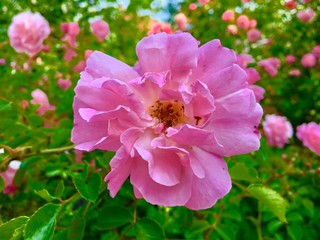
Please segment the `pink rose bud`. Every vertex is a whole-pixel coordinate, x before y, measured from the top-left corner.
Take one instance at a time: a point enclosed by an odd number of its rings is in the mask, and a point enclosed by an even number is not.
[[[255,19],[251,19],[250,22],[250,28],[256,28],[257,24],[257,20]]]
[[[189,10],[192,11],[196,10],[197,8],[197,4],[193,3],[192,2],[189,6]]]
[[[32,94],[33,99],[29,102],[34,105],[40,105],[38,109],[37,110],[38,115],[44,115],[46,111],[51,111],[55,110],[55,106],[49,104],[48,98],[46,94],[42,91],[39,89],[37,89],[33,91]]]
[[[227,32],[232,35],[236,35],[238,32],[238,27],[236,25],[230,24],[232,25],[228,25],[227,28]]]
[[[294,69],[289,72],[289,76],[300,76],[301,75],[301,71],[298,69]]]
[[[28,54],[29,56],[33,56],[42,50],[43,46],[43,42],[49,35],[51,30],[48,23],[44,17],[38,13],[22,12],[14,17],[8,31],[11,46],[19,53],[23,52]]]
[[[274,58],[270,58],[262,60],[258,63],[258,66],[262,67],[269,75],[269,76],[273,77],[277,75],[278,71],[278,69],[280,66],[280,60],[278,58],[272,57]]]
[[[305,10],[302,10],[297,13],[297,17],[299,18],[301,22],[310,22],[314,19],[315,15],[315,13],[310,7]]]
[[[186,28],[188,20],[184,14],[182,13],[178,13],[174,18],[175,23],[178,25],[179,30],[184,31]]]
[[[293,135],[293,130],[291,124],[287,119],[286,117],[280,116],[278,116],[273,114],[271,115],[266,115],[265,121],[262,123],[265,134],[267,138],[267,141],[270,146],[274,146],[276,147],[283,148],[284,146]]]
[[[285,2],[285,6],[286,8],[291,10],[296,8],[297,4],[296,1],[292,0],[286,0]]]
[[[291,65],[295,63],[296,59],[296,57],[292,55],[287,55],[285,59],[286,63],[289,65]]]
[[[210,2],[210,0],[199,0],[197,1],[201,4],[200,5],[204,6]]]
[[[320,58],[320,45],[316,45],[318,46],[315,46],[312,50],[313,55],[318,58]]]
[[[110,31],[108,23],[102,20],[97,20],[91,23],[91,29],[93,33],[98,39],[99,42],[105,41],[103,40],[110,35]]]
[[[235,17],[234,12],[233,10],[226,10],[222,15],[222,20],[226,22],[230,22],[234,20]]]
[[[261,32],[258,30],[254,28],[252,29],[250,29],[247,33],[247,38],[249,42],[255,42],[260,39],[261,35]]]
[[[308,53],[304,55],[301,60],[301,65],[306,68],[310,68],[315,66],[316,64],[316,58],[312,53]]]
[[[72,83],[69,79],[60,79],[62,78],[58,79],[57,84],[61,89],[65,91],[69,88],[71,87]]]
[[[250,25],[250,21],[248,17],[245,15],[240,15],[237,19],[236,23],[239,28],[242,29],[249,29]]]
[[[25,110],[29,107],[29,104],[27,100],[22,100],[21,103],[22,109]]]
[[[0,176],[4,179],[5,185],[4,189],[3,190],[3,194],[7,194],[12,195],[16,192],[17,188],[14,184],[13,181],[16,173],[20,167],[21,163],[20,161],[14,160],[10,162],[8,167],[6,171],[1,173],[0,172]]]
[[[308,148],[313,152],[320,156],[320,125],[319,125],[314,122],[311,122],[307,124],[305,123],[297,127],[297,131],[296,135],[299,140],[302,141],[303,145]]]

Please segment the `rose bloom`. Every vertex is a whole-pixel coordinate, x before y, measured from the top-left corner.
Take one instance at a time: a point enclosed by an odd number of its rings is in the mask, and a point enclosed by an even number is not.
[[[235,17],[234,12],[233,10],[226,10],[222,15],[222,20],[226,22],[230,22],[234,20]]]
[[[236,35],[238,32],[238,27],[236,25],[232,24],[227,26],[227,31],[229,34]]]
[[[200,5],[204,6],[210,2],[210,0],[199,0],[197,1],[201,4]]]
[[[108,23],[102,20],[97,20],[93,22],[92,22],[90,26],[93,33],[98,39],[99,42],[105,41],[103,40],[110,35],[110,31]]]
[[[312,53],[315,57],[320,58],[320,45],[316,45],[312,50]]]
[[[305,123],[297,127],[297,131],[296,135],[301,142],[302,140],[303,145],[308,148],[313,152],[320,156],[320,125],[315,123],[316,122],[311,122],[307,124]]]
[[[35,89],[37,90],[32,91],[32,95],[33,99],[29,102],[31,102],[31,104],[36,105],[36,104],[40,105],[38,109],[37,108],[37,113],[40,115],[44,115],[46,111],[51,111],[55,110],[55,106],[49,104],[48,98],[46,94],[42,91],[39,89]]]
[[[6,64],[6,60],[4,58],[0,58],[0,65],[5,65]]]
[[[266,115],[265,121],[262,123],[264,132],[267,138],[267,141],[270,146],[274,146],[276,147],[283,148],[286,143],[288,143],[288,139],[292,137],[293,133],[293,130],[291,124],[287,119],[286,117],[280,116],[278,116],[273,114],[271,115]]]
[[[10,41],[11,46],[19,53],[23,52],[28,54],[30,56],[34,55],[41,51],[43,46],[43,42],[49,35],[51,30],[47,21],[41,14],[37,13],[32,13],[27,11],[20,13],[14,17],[10,26],[9,25],[8,34]]]
[[[301,60],[301,65],[306,68],[310,68],[315,66],[316,64],[316,58],[312,53],[308,53],[304,55]]]
[[[296,1],[292,0],[286,0],[285,3],[285,7],[291,10],[296,8],[297,4]]]
[[[297,17],[299,18],[301,22],[310,22],[314,19],[315,15],[315,13],[310,7],[305,10],[302,10],[297,13]]]
[[[65,79],[59,78],[57,81],[57,85],[64,91],[65,91],[71,87],[72,83],[70,79]]]
[[[62,37],[63,42],[64,41],[67,41],[70,45],[71,47],[75,48],[76,46],[76,38],[77,36],[80,32],[80,28],[77,22],[72,22],[70,23],[62,23],[60,26],[61,31],[66,34]]]
[[[264,70],[272,77],[276,76],[278,72],[278,68],[280,67],[280,60],[277,58],[274,57],[266,59],[260,61],[258,64],[258,66],[263,67]]]
[[[5,186],[3,190],[3,194],[7,194],[12,195],[16,192],[17,188],[14,184],[13,182],[15,175],[18,170],[20,166],[21,162],[16,160],[14,160],[10,162],[8,167],[6,171],[5,172],[1,172],[0,175],[4,180],[5,184]]]
[[[179,30],[184,31],[186,28],[188,20],[186,16],[182,13],[178,13],[174,18],[175,23],[178,25]]]
[[[301,75],[301,71],[298,69],[294,69],[289,72],[289,76],[300,76]]]
[[[166,206],[185,206],[191,209],[202,209],[209,208],[230,191],[231,181],[226,164],[221,156],[230,156],[258,150],[260,134],[257,130],[263,110],[256,102],[253,92],[247,88],[247,75],[236,63],[236,56],[234,52],[221,46],[219,40],[214,40],[198,48],[199,42],[188,33],[180,33],[173,34],[158,33],[142,39],[137,45],[136,50],[138,58],[137,70],[101,52],[94,52],[87,61],[87,65],[75,89],[76,94],[73,106],[75,116],[71,139],[78,150],[89,151],[96,149],[117,152],[110,163],[111,169],[106,178],[111,197],[115,196],[126,179],[130,176],[135,196],[151,203]]]
[[[250,26],[248,27],[252,28],[256,28],[257,24],[257,20],[255,19],[251,19],[250,22]]]
[[[242,29],[249,29],[250,25],[250,21],[248,17],[245,15],[240,15],[237,19],[236,23],[239,28]]]
[[[197,4],[193,3],[192,2],[189,6],[189,10],[192,11],[196,10],[197,8]]]
[[[249,42],[255,42],[260,39],[261,35],[261,32],[258,30],[254,28],[252,29],[250,29],[247,33],[247,38]]]
[[[166,32],[164,33],[170,34],[172,33],[172,29],[170,24],[169,23],[165,23],[159,22],[156,20],[151,19],[149,22],[148,27],[149,31],[148,31],[147,35],[156,34],[162,32]]]
[[[286,63],[289,65],[291,65],[295,63],[296,59],[296,57],[292,55],[287,55],[285,59]]]

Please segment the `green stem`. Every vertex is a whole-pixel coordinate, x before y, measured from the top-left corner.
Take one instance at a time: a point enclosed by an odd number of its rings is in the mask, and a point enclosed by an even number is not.
[[[51,154],[64,152],[69,150],[73,150],[74,149],[74,145],[69,145],[71,146],[67,146],[58,148],[48,149],[40,150],[36,152],[24,154],[25,155],[23,155],[18,156],[23,158],[37,155],[40,155]]]
[[[258,240],[263,240],[262,232],[261,227],[262,215],[260,203],[259,202],[258,211],[258,216],[256,224],[257,232],[258,236]]]

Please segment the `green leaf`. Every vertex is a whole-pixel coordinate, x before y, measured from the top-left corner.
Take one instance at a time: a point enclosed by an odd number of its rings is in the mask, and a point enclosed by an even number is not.
[[[99,211],[99,215],[96,223],[96,227],[100,230],[104,230],[114,228],[125,225],[126,224],[131,222],[132,217],[131,213],[128,209],[121,206],[113,205],[115,206],[106,206]]]
[[[192,225],[191,228],[188,229],[186,233],[187,238],[194,238],[194,236],[210,228],[211,226],[208,221],[202,220],[194,220]]]
[[[255,181],[258,179],[258,175],[256,169],[255,169],[251,167],[247,167],[244,163],[239,162],[229,169],[229,173],[230,173],[232,179],[237,180],[241,180],[250,182]]]
[[[306,198],[307,199],[302,199],[302,203],[311,217],[313,217],[314,213],[314,204],[311,200]]]
[[[236,239],[236,235],[235,228],[230,228],[230,226],[226,225],[219,224],[215,229],[220,237],[224,240],[231,240]]]
[[[24,232],[24,238],[27,240],[44,240],[51,239],[54,233],[54,227],[56,220],[57,215],[60,209],[60,205],[49,203],[42,207],[37,210],[30,218],[26,225]]]
[[[249,191],[251,195],[259,200],[262,206],[266,206],[272,213],[278,217],[280,221],[286,223],[286,217],[285,217],[287,205],[288,205],[287,201],[278,193],[272,189],[271,189],[260,184],[251,184],[248,188]]]
[[[38,191],[36,190],[35,189],[35,193],[48,202],[51,202],[55,200],[58,200],[59,198],[53,196],[46,190],[48,189],[43,189]]]
[[[158,240],[165,239],[165,235],[163,230],[159,224],[153,220],[148,218],[141,218],[135,225],[135,230],[137,239],[146,240]]]
[[[85,219],[83,218],[74,218],[69,229],[68,234],[68,239],[76,240],[80,240],[83,239],[85,227]]]
[[[2,192],[5,186],[5,183],[3,178],[2,177],[1,175],[0,177],[0,192]]]
[[[1,99],[0,100],[0,111],[10,110],[9,109],[11,108],[12,102],[9,102],[5,100]]]
[[[55,197],[56,197],[60,199],[61,199],[62,196],[65,188],[64,183],[63,179],[62,181],[61,179],[58,183],[56,188],[55,189],[55,195],[54,193]]]
[[[299,224],[292,224],[294,225],[289,225],[287,229],[289,235],[291,239],[296,240],[302,240],[303,238],[303,230],[301,225]]]
[[[1,225],[0,226],[0,235],[2,240],[8,240],[12,238],[14,233],[17,228],[19,228],[25,224],[29,218],[30,217],[24,216],[19,216],[21,217],[14,218],[7,222]]]
[[[96,172],[94,172],[91,177],[87,185],[82,179],[78,177],[74,177],[73,180],[74,184],[76,188],[83,198],[87,199],[87,200],[92,202],[96,201],[97,198],[99,193],[100,187],[102,182],[100,174],[99,174]]]
[[[23,238],[23,232],[25,228],[25,224],[22,225],[18,228],[16,228],[13,234],[13,235],[10,240],[22,240]]]

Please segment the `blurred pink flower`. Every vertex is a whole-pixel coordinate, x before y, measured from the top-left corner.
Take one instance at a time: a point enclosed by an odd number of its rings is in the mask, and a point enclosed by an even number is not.
[[[12,195],[16,192],[17,188],[14,184],[13,181],[16,173],[20,167],[21,162],[16,160],[14,160],[10,162],[8,167],[6,171],[5,172],[1,172],[0,175],[4,180],[5,184],[5,186],[3,190],[3,194],[7,194]]]
[[[255,62],[254,58],[249,54],[238,54],[237,57],[237,63],[240,67],[245,69],[249,63],[251,63]]]
[[[67,41],[70,45],[71,47],[75,48],[76,46],[76,38],[77,36],[80,32],[80,28],[78,24],[79,23],[73,22],[71,23],[62,23],[60,26],[61,31],[66,34],[62,37],[63,42],[64,41]]]
[[[258,30],[254,28],[252,29],[250,29],[247,33],[247,38],[249,42],[255,42],[260,39],[261,35],[261,32]]]
[[[226,22],[230,22],[234,20],[235,17],[234,12],[233,10],[226,10],[222,15],[222,20]]]
[[[260,61],[258,64],[258,66],[263,67],[264,70],[272,77],[276,76],[278,72],[278,68],[280,67],[280,60],[277,58],[274,57],[266,59]]]
[[[148,31],[147,35],[156,34],[162,32],[166,32],[164,33],[170,34],[172,33],[172,29],[170,24],[168,23],[164,23],[156,21],[158,20],[153,20],[153,19],[149,22],[148,27],[149,31]]]
[[[177,25],[179,30],[184,31],[186,28],[188,21],[187,17],[182,13],[178,13],[174,18],[174,20]]]
[[[287,55],[285,59],[286,63],[289,65],[291,65],[295,63],[296,59],[296,57],[292,55]]]
[[[193,10],[197,9],[197,4],[193,3],[192,2],[189,6],[189,10],[191,11],[195,11]]]
[[[77,65],[73,67],[73,71],[77,72],[81,72],[85,69],[86,65],[86,61],[82,60],[80,61],[76,64]],[[88,59],[92,53],[94,51],[90,50],[86,50],[85,53],[85,59]]]
[[[312,50],[312,53],[315,57],[320,58],[320,45],[316,45]]]
[[[312,0],[300,0],[304,3],[307,3],[311,1]]]
[[[26,100],[22,100],[21,103],[22,109],[24,110],[28,108],[29,106],[29,102]]]
[[[297,4],[295,0],[286,0],[285,3],[285,7],[291,10],[296,8]]]
[[[255,19],[251,19],[250,22],[250,28],[256,28],[257,24],[257,20]]]
[[[210,0],[199,0],[197,1],[201,4],[200,5],[204,6],[210,2]]]
[[[32,95],[33,99],[29,102],[34,105],[40,105],[38,109],[37,110],[38,115],[44,115],[46,111],[51,111],[55,110],[55,106],[49,104],[49,102],[47,96],[44,92],[39,89],[35,89],[37,90],[32,91]]]
[[[289,72],[289,76],[300,76],[301,75],[301,71],[298,69],[294,69]]]
[[[315,16],[315,13],[310,7],[305,10],[302,10],[297,13],[297,17],[299,18],[301,22],[309,22],[313,20]]]
[[[242,3],[246,3],[250,2],[250,0],[241,0]]]
[[[209,208],[230,191],[231,180],[227,170],[227,166],[221,156],[230,156],[258,150],[260,134],[257,130],[262,113],[261,105],[257,104],[253,92],[247,88],[247,75],[236,63],[235,53],[229,49],[222,47],[218,40],[211,41],[198,48],[199,42],[188,33],[179,33],[174,34],[159,33],[142,39],[137,45],[136,49],[140,74],[131,67],[101,52],[94,52],[88,60],[86,70],[82,73],[75,90],[76,94],[73,106],[75,115],[72,139],[78,150],[89,151],[98,149],[117,152],[110,163],[111,170],[106,177],[111,196],[115,196],[124,182],[130,176],[136,198],[143,198],[153,204],[168,206],[178,206],[183,205],[191,209],[202,209]]]
[[[236,23],[239,28],[242,29],[249,29],[250,25],[250,21],[248,17],[245,15],[240,15],[237,19]]]
[[[315,66],[316,64],[316,58],[312,53],[308,53],[304,55],[301,60],[301,65],[306,68],[310,68]]]
[[[63,90],[65,91],[71,87],[72,83],[70,79],[65,79],[59,78],[57,81],[57,85]]]
[[[110,35],[110,31],[108,23],[102,20],[97,20],[91,23],[91,29],[93,33],[98,39],[99,42],[105,41],[103,40]]]
[[[77,56],[77,54],[74,49],[70,48],[69,49],[66,45],[65,48],[63,45],[63,49],[65,50],[64,57],[64,59],[68,62],[73,61],[71,60]]]
[[[238,33],[238,29],[236,25],[230,24],[232,25],[228,25],[227,27],[227,31],[229,34],[236,35]]]
[[[263,129],[267,139],[268,144],[271,146],[280,147],[278,148],[283,148],[284,146],[293,135],[293,131],[291,123],[288,121],[286,117],[280,116],[278,116],[273,114],[271,115],[266,115],[265,120],[262,124],[263,125]]]
[[[8,31],[8,35],[10,39],[10,43],[13,48],[18,52],[22,52],[26,53],[30,56],[34,55],[41,51],[43,46],[43,42],[49,35],[51,30],[48,23],[44,17],[38,13],[32,13],[27,11],[20,13],[14,17]]]
[[[301,142],[302,140],[303,145],[308,148],[313,152],[320,156],[320,125],[319,125],[314,122],[311,122],[307,124],[305,123],[297,127],[297,131],[296,135]]]
[[[5,65],[6,64],[6,60],[4,58],[0,58],[0,65]]]

